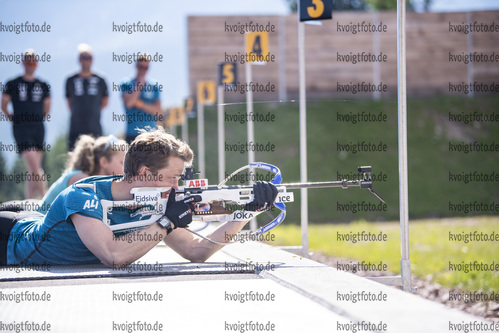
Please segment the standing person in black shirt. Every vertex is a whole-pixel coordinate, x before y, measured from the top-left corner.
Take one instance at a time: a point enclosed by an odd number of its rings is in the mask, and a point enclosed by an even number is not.
[[[102,130],[100,121],[101,111],[107,106],[108,100],[108,89],[105,80],[91,71],[92,60],[92,51],[90,46],[86,44],[81,44],[78,46],[79,56],[79,61],[81,65],[81,71],[67,79],[66,84],[66,96],[71,115],[68,146],[68,150],[72,150],[76,141],[81,134],[86,134],[98,137],[102,135]]]
[[[34,77],[34,73],[37,67],[37,61],[38,57],[32,49],[28,49],[24,54],[22,63],[24,67],[24,75],[8,82],[5,86],[2,94],[1,105],[1,110],[13,123],[13,132],[16,143],[16,151],[22,156],[26,166],[29,177],[26,177],[25,195],[26,199],[41,197],[45,194],[47,187],[42,166],[43,153],[45,130],[43,122],[49,114],[51,100],[50,99],[50,87],[44,82]],[[9,102],[12,102],[13,110],[13,114],[10,114],[7,108]]]

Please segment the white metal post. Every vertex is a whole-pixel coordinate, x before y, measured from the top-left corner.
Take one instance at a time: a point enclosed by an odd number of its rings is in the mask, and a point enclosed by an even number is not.
[[[174,136],[175,137],[177,137],[177,129],[176,125],[172,125],[168,130],[169,130],[170,134]]]
[[[398,55],[397,60],[398,88],[398,141],[399,163],[399,191],[401,246],[401,263],[402,289],[405,291],[412,291],[411,282],[411,264],[409,254],[409,241],[408,186],[407,146],[407,106],[406,83],[406,34],[405,30],[406,18],[406,0],[398,0],[397,5],[397,51]]]
[[[218,118],[218,175],[219,183],[225,179],[225,147],[224,143],[225,139],[224,113],[224,85],[219,85],[217,92],[217,98],[218,104],[217,108]]]
[[[279,68],[279,77],[278,81],[279,87],[278,93],[279,101],[283,102],[287,100],[287,87],[286,64],[286,16],[279,16],[278,44],[279,60],[278,64]]]
[[[197,105],[198,133],[198,154],[199,154],[198,158],[199,164],[200,178],[206,178],[205,169],[205,151],[204,128],[204,106],[202,102],[198,101]]]
[[[250,87],[249,89],[248,88],[246,92],[246,106],[248,118],[247,121],[247,136],[248,148],[249,148],[249,145],[254,144],[254,124],[251,116],[253,113],[253,93]],[[246,62],[245,67],[245,72],[247,87],[249,87],[252,80],[252,66],[251,62]],[[248,163],[252,163],[255,162],[255,152],[251,149],[248,149],[248,159]],[[257,231],[257,222],[254,217],[250,222],[250,231]],[[249,185],[253,184],[253,168],[249,168]]]
[[[303,183],[307,182],[307,142],[306,119],[306,97],[305,74],[305,57],[304,42],[305,35],[304,31],[305,27],[303,22],[298,22],[298,33],[299,57],[299,109],[300,131],[300,181]],[[308,237],[308,190],[307,188],[300,189],[301,199],[301,235],[302,257],[308,257],[308,250],[309,246]]]
[[[373,61],[373,84],[377,84],[381,83],[381,76],[380,69],[381,65],[379,61]],[[377,56],[380,52],[380,33],[376,30],[373,34],[373,54]],[[377,26],[379,23],[379,12],[374,10],[373,15],[373,25]],[[373,93],[373,98],[378,101],[381,97],[381,92],[376,90]]]
[[[181,131],[182,133],[182,140],[186,143],[188,143],[188,117],[187,113],[184,112],[184,122],[183,122]]]
[[[474,79],[474,71],[473,62],[469,61],[467,65],[467,81],[468,83],[472,83]],[[471,54],[473,51],[473,38],[472,31],[470,31],[467,35],[467,54]],[[468,11],[466,14],[466,18],[467,22],[472,22],[472,13]],[[469,99],[474,97],[474,92],[475,91],[471,90],[468,95]]]

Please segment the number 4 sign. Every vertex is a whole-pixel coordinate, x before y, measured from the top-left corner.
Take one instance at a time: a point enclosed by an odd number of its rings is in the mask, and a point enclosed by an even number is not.
[[[300,22],[313,20],[317,20],[332,19],[332,0],[300,0],[299,6],[300,8],[300,16],[299,18]]]
[[[246,33],[246,46],[247,62],[256,62],[269,61],[268,35],[268,31],[260,31],[258,32],[252,32]]]

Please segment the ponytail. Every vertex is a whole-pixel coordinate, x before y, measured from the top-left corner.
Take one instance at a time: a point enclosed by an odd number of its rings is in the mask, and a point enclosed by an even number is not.
[[[95,140],[92,136],[83,134],[79,136],[78,140],[76,141],[74,150],[69,153],[68,163],[67,164],[66,171],[73,169],[79,170],[89,175],[93,174],[95,170],[95,165],[94,148]]]

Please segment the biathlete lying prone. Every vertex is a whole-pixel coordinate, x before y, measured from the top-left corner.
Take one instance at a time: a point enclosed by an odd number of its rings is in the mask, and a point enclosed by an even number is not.
[[[96,176],[83,179],[67,188],[58,195],[45,216],[32,217],[19,220],[18,214],[11,212],[0,212],[0,265],[48,264],[52,265],[97,263],[101,262],[108,267],[118,267],[130,264],[139,259],[163,240],[167,245],[184,258],[193,262],[203,262],[224,246],[196,236],[184,229],[191,223],[194,203],[200,201],[200,197],[196,195],[186,197],[179,201],[175,201],[175,191],[186,166],[192,163],[193,153],[189,146],[161,129],[141,133],[131,144],[126,154],[124,164],[124,175],[106,176]],[[169,187],[169,191],[162,193],[164,197],[168,196],[165,215],[157,221],[139,229],[113,231],[103,221],[103,210],[100,200],[122,201],[134,199],[130,189],[139,187]],[[272,207],[278,192],[277,188],[269,182],[258,182],[253,186],[254,200],[243,208],[254,211]],[[142,218],[142,209],[135,207],[116,207],[108,216],[113,224],[127,223]],[[212,240],[224,243],[225,234],[236,234],[245,226],[248,221],[228,222],[221,225],[208,236]],[[137,237],[130,237],[130,233],[135,233]]]

